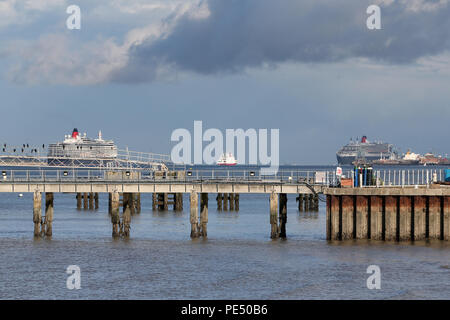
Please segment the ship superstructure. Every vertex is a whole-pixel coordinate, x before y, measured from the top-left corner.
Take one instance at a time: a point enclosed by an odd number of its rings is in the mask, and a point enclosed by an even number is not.
[[[371,162],[377,160],[383,159],[388,160],[393,160],[397,159],[397,152],[392,144],[380,142],[372,142],[368,141],[367,137],[363,136],[361,140],[352,140],[346,145],[341,148],[336,154],[338,163],[341,165],[351,165],[356,161]]]
[[[102,160],[106,163],[114,160],[117,158],[118,152],[117,147],[112,140],[104,140],[100,131],[97,139],[88,138],[85,133],[81,136],[75,127],[71,135],[66,135],[63,142],[49,144],[48,149],[48,162],[51,163],[56,160],[66,162],[68,162],[63,160],[66,159],[70,162],[72,160],[88,162],[95,159],[97,161]]]

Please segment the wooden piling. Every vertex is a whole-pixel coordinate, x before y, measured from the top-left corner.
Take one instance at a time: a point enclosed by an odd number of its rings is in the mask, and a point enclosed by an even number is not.
[[[396,240],[397,238],[397,198],[393,196],[386,196],[385,199],[385,240],[390,241]]]
[[[92,193],[89,193],[88,200],[89,198],[89,210],[93,210],[94,208],[94,193],[90,192]]]
[[[132,212],[131,208],[134,207],[133,204],[133,194],[131,193],[123,193],[123,208],[122,225],[123,231],[122,236],[126,238],[130,237],[130,232],[131,216]]]
[[[136,193],[135,205],[136,209],[135,208],[136,213],[140,213],[141,211],[141,195],[140,193]]]
[[[235,202],[235,206],[234,208],[237,213],[239,210],[240,203],[239,203],[240,201],[239,200],[240,196],[239,193],[236,193],[234,197]]]
[[[235,205],[234,198],[234,193],[230,193],[229,196],[229,207],[230,211],[234,211],[234,203]]]
[[[45,213],[45,236],[50,237],[52,236],[52,232],[53,212],[53,202],[54,196],[52,192],[49,192],[45,193],[46,202]]]
[[[110,193],[111,197],[111,221],[113,226],[112,235],[115,238],[119,237],[119,227],[120,221],[119,208],[120,196],[118,192]]]
[[[191,191],[190,196],[190,213],[191,233],[191,238],[197,238],[199,234],[198,233],[198,195],[195,191]]]
[[[367,196],[356,196],[356,214],[355,216],[356,220],[355,225],[356,229],[355,231],[356,239],[369,239],[368,234],[369,226],[368,228],[369,218],[369,200]]]
[[[382,240],[383,238],[383,198],[379,196],[372,196],[370,200],[370,239],[377,240]]]
[[[429,196],[429,203],[428,226],[428,235],[429,239],[440,239],[440,235],[441,227],[440,229],[441,211],[441,201],[440,197],[435,196],[431,196],[430,198]]]
[[[99,206],[99,196],[97,192],[95,193],[94,194],[94,200],[95,206],[95,210],[98,210]]]
[[[443,239],[447,241],[450,241],[450,198],[449,196],[445,196],[443,200],[443,222],[442,220],[443,226]]]
[[[158,194],[154,193],[152,195],[152,209],[154,212],[157,208],[157,195]]]
[[[88,208],[88,193],[84,193],[83,196],[83,206],[86,211]]]
[[[112,210],[112,193],[108,193],[108,213],[111,214]]]
[[[81,193],[77,193],[76,195],[77,205],[77,210],[81,210],[82,202],[82,197]]]
[[[41,232],[42,211],[42,196],[41,192],[35,191],[33,197],[33,214],[34,232],[34,236],[36,237],[40,236]]]
[[[207,237],[207,233],[208,213],[208,193],[201,193],[201,198],[200,217],[200,223],[201,228],[200,231],[200,235],[205,238]]]
[[[217,204],[217,209],[218,211],[222,211],[222,204],[223,198],[222,193],[218,193],[216,198]]]
[[[228,211],[228,201],[229,197],[228,193],[223,193],[223,209],[224,211]]]
[[[342,196],[333,196],[335,195],[331,196],[330,205],[331,209],[330,216],[330,240],[340,240],[341,238],[342,222]]]
[[[270,215],[271,233],[271,237],[272,239],[276,239],[279,235],[278,230],[278,194],[274,192],[273,191],[270,195]]]
[[[411,240],[411,233],[412,211],[412,201],[410,196],[400,196],[399,206],[399,213],[400,215],[398,220],[399,222],[399,240],[404,241]]]
[[[296,200],[298,201],[298,211],[301,212],[303,211],[303,194],[299,194]]]
[[[426,238],[426,213],[427,211],[426,206],[427,200],[426,202],[426,197],[420,196],[416,196],[413,198],[414,210],[414,215],[413,219],[414,223],[414,227],[413,231],[414,235],[414,240],[422,240]]]
[[[353,239],[354,237],[354,224],[353,226],[354,220],[354,197],[352,196],[348,196],[344,195],[343,197],[342,195],[342,211],[341,226],[342,224],[341,233],[341,239],[344,240]]]
[[[286,238],[286,233],[287,213],[287,196],[284,192],[279,195],[279,237],[282,238]]]

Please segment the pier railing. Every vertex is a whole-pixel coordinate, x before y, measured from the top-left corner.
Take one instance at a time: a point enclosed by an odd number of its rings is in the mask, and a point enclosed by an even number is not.
[[[275,175],[262,175],[259,170],[187,170],[165,171],[140,170],[74,169],[39,169],[33,170],[1,170],[0,183],[5,182],[25,183],[30,182],[84,183],[89,182],[113,182],[130,183],[134,182],[145,183],[170,183],[177,182],[182,183],[203,182],[247,183],[256,182],[334,186],[340,186],[341,178],[337,176],[335,171],[328,170],[320,171],[296,170],[279,170]],[[415,170],[376,170],[371,173],[371,178],[367,177],[372,182],[358,185],[364,187],[389,187],[426,185],[445,180],[445,169],[417,169]],[[354,171],[343,171],[342,178],[350,178],[354,186]]]

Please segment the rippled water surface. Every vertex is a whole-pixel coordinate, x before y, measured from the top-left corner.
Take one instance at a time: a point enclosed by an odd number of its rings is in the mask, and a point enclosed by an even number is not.
[[[100,194],[100,208],[96,211],[77,211],[74,194],[55,194],[55,216],[52,239],[33,239],[32,206],[32,195],[0,194],[0,298],[7,299],[260,299],[381,299],[450,299],[450,246],[448,242],[387,243],[372,241],[327,242],[325,238],[325,205],[321,204],[320,213],[298,213],[294,195],[288,195],[288,209],[287,240],[270,241],[269,206],[268,195],[240,195],[240,213],[216,211],[215,194],[209,196],[208,240],[190,240],[189,208],[188,197],[184,198],[184,212],[151,212],[151,195],[142,195],[142,212],[132,217],[131,239],[112,240],[110,219],[107,212],[107,196]],[[66,289],[66,267],[77,264],[81,269],[81,290]],[[381,290],[370,290],[366,288],[367,267],[373,264],[381,267]]]

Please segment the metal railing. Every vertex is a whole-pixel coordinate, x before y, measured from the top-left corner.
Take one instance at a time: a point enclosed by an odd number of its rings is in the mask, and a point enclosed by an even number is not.
[[[1,170],[0,182],[27,183],[27,182],[38,183],[46,182],[51,183],[84,183],[88,182],[153,183],[169,183],[173,182],[188,183],[214,183],[218,182],[231,183],[273,183],[311,185],[340,186],[341,177],[336,176],[336,172],[329,170],[318,171],[304,170],[279,170],[275,175],[262,175],[259,170],[177,170],[173,171],[135,170],[84,169],[33,169],[31,170]],[[378,187],[428,185],[436,182],[445,180],[445,169],[416,169],[414,170],[373,170],[371,178],[371,183],[360,187]],[[342,178],[351,178],[353,186],[354,172],[349,170],[343,172]]]
[[[366,181],[370,179],[370,183],[363,184],[359,183],[357,187],[387,187],[394,186],[392,187],[421,186],[426,186],[438,182],[443,182],[445,179],[445,169],[396,169],[392,170],[386,169],[381,170],[373,170],[371,173],[371,177],[366,177]],[[355,177],[355,173],[352,169],[344,172],[343,177],[352,178],[352,184],[354,185],[355,178],[361,180],[361,177]]]

